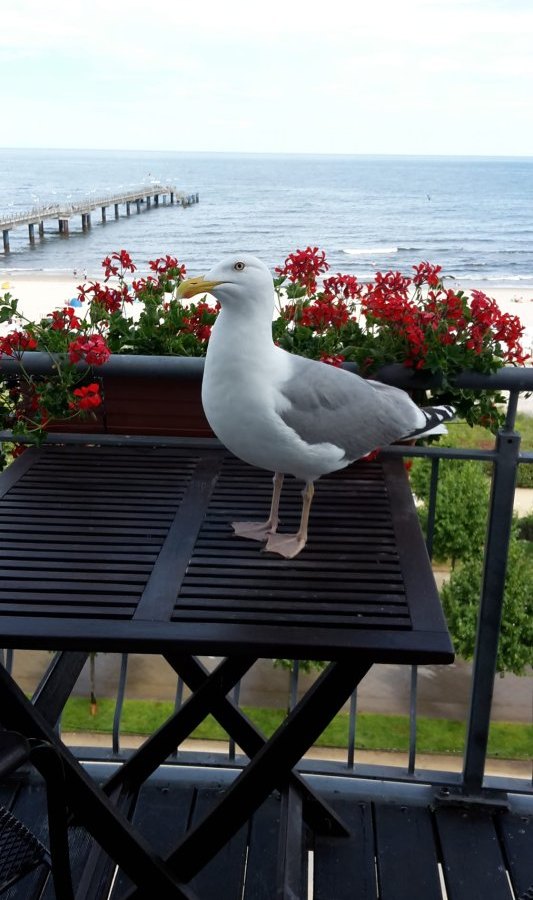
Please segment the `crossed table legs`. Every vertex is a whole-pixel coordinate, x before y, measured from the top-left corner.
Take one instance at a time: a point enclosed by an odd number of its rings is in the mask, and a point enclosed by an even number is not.
[[[161,898],[194,900],[195,896],[187,884],[240,828],[276,787],[283,788],[288,784],[291,792],[301,798],[303,811],[309,825],[316,830],[345,835],[346,830],[334,814],[292,770],[344,704],[373,663],[361,653],[357,661],[332,662],[268,741],[225,696],[255,661],[255,657],[227,657],[209,675],[194,657],[169,652],[165,657],[194,691],[178,711],[125,762],[100,789],[59,739],[48,721],[35,709],[5,670],[0,665],[0,690],[3,697],[1,723],[28,736],[43,738],[56,745],[63,761],[71,812],[87,829],[109,856],[119,864],[137,886],[130,889],[123,899],[140,898],[148,892]],[[121,793],[133,796],[146,779],[210,712],[214,715],[251,759],[216,806],[190,831],[165,860],[160,859],[110,798],[116,799]]]

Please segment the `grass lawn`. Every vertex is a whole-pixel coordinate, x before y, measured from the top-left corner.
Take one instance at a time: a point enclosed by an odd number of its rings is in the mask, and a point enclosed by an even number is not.
[[[494,436],[487,430],[479,426],[472,427],[463,422],[459,422],[449,424],[449,435],[446,444],[452,444],[459,447],[480,448],[491,448],[494,443]],[[529,451],[533,449],[533,416],[519,413],[516,418],[516,430],[521,434],[521,449]]]
[[[407,751],[409,744],[409,721],[407,716],[388,716],[361,712],[357,719],[356,745],[360,750]],[[418,716],[418,753],[461,753],[464,745],[465,726],[462,722]],[[89,700],[75,697],[68,700],[62,720],[62,730],[111,733],[115,701],[105,698],[98,701],[98,710],[95,716],[90,715]],[[488,753],[489,757],[507,759],[529,759],[532,753],[533,729],[526,725],[507,723],[494,723],[491,728]],[[159,727],[173,711],[173,703],[164,701],[125,700],[120,731],[125,734],[149,734]],[[340,713],[317,741],[316,746],[346,748],[348,736],[348,714]],[[267,708],[244,707],[244,711],[263,733],[270,736],[284,719],[283,711]],[[196,739],[212,740],[225,740],[228,734],[210,717],[190,735]]]
[[[448,427],[449,435],[442,440],[442,446],[451,446],[465,448],[490,449],[494,446],[494,436],[487,430],[478,426],[471,427],[463,422],[451,423]],[[517,415],[516,422],[516,431],[521,435],[521,451],[533,451],[533,417],[522,413]],[[518,468],[517,487],[533,488],[533,464],[523,463]],[[487,464],[487,472],[490,472],[490,466]]]

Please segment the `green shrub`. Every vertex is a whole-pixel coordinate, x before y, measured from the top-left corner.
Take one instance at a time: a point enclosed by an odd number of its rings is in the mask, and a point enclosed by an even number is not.
[[[523,463],[518,466],[517,481],[517,487],[524,488],[533,488],[533,464]]]
[[[433,551],[435,558],[442,561],[450,560],[453,568],[457,560],[463,560],[480,553],[484,545],[486,534],[489,491],[489,482],[480,465],[473,461],[451,460],[441,460],[439,468],[439,477],[437,497],[435,528],[433,538]],[[411,484],[413,491],[422,502],[419,512],[422,526],[427,533],[428,510],[431,462],[425,459],[414,459],[411,471]]]
[[[517,536],[522,540],[530,542],[533,542],[533,512],[525,516],[518,519],[516,523],[517,532]]]
[[[500,637],[497,660],[497,670],[502,674],[509,671],[520,676],[528,666],[533,665],[533,560],[526,542],[517,537],[515,528],[511,539]],[[457,654],[466,659],[472,659],[475,647],[481,587],[483,559],[480,554],[464,561],[454,572],[442,590],[442,602]]]

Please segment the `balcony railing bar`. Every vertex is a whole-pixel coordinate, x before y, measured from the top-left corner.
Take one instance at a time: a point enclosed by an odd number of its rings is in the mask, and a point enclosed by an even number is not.
[[[520,436],[513,432],[500,431],[496,443],[497,458],[493,466],[492,486],[489,507],[488,531],[486,539],[480,609],[473,664],[473,674],[464,768],[463,772],[465,788],[472,793],[480,792],[482,785],[488,738],[498,645],[505,588],[505,582],[514,508],[514,497],[520,446]]]
[[[241,686],[242,682],[239,680],[233,689],[232,694],[232,698],[235,705],[239,707],[240,701]],[[229,744],[229,749],[228,754],[230,761],[234,761],[236,758],[236,744],[234,739],[230,735]]]
[[[177,679],[174,707],[174,711],[177,712],[181,707],[183,703],[184,691],[184,683],[182,678],[179,675]],[[172,755],[174,760],[177,760],[179,751],[179,748],[177,747]]]
[[[294,660],[292,664],[290,677],[289,700],[289,711],[292,711],[296,705],[298,700],[298,689],[300,669],[300,660]]]
[[[440,457],[433,457],[431,461],[431,470],[428,509],[426,544],[429,557],[432,559],[433,555],[433,543],[436,514],[436,506],[438,486]]]
[[[349,714],[348,742],[347,745],[347,767],[353,771],[355,764],[355,750],[357,723],[357,689],[352,695],[350,699]]]
[[[125,696],[127,678],[128,662],[128,654],[124,653],[121,656],[121,663],[117,693],[117,699],[113,718],[112,741],[113,754],[118,755],[120,751],[120,726]]]
[[[409,744],[408,765],[407,770],[409,774],[414,774],[416,763],[417,722],[417,705],[418,665],[411,665],[410,692],[409,721]]]

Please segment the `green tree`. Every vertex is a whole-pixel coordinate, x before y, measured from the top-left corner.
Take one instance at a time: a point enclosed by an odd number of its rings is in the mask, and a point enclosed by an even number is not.
[[[533,664],[533,560],[526,541],[519,540],[514,529],[510,545],[508,567],[505,585],[505,595],[502,614],[502,624],[497,659],[497,670],[502,674],[509,672],[519,675],[529,666]],[[441,594],[444,609],[457,653],[465,659],[471,659],[474,652],[480,599],[483,559],[480,553],[462,562],[452,574],[449,582],[444,585]]]
[[[435,527],[433,539],[433,554],[437,560],[450,560],[453,568],[458,560],[463,560],[480,553],[483,547],[486,535],[489,492],[489,481],[479,464],[473,461],[451,460],[440,460]],[[425,459],[414,459],[411,471],[411,483],[413,491],[422,504],[418,510],[423,529],[427,530],[430,476],[431,463]]]

